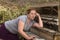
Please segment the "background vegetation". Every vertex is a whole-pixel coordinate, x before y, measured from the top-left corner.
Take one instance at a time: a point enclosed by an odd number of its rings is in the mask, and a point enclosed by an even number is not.
[[[28,9],[28,5],[27,4],[25,5],[21,8],[16,7],[18,6],[13,6],[12,8],[8,7],[5,7],[0,5],[0,23],[2,23],[8,20],[11,20],[18,17],[19,16],[25,14],[26,10]]]
[[[43,3],[50,2],[55,2],[60,0],[0,0],[0,23],[2,23],[8,20],[10,20],[16,18],[21,15],[24,14],[25,14],[26,10],[31,6]]]

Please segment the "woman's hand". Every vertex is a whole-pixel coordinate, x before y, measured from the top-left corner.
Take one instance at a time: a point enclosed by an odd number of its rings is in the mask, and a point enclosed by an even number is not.
[[[34,36],[30,36],[30,37],[26,39],[28,40],[32,40],[36,37]]]
[[[38,13],[36,13],[36,16],[40,16],[40,14]]]

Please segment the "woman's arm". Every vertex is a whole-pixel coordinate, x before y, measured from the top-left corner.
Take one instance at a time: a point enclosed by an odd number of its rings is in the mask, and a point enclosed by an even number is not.
[[[37,15],[39,19],[39,23],[34,23],[33,26],[35,27],[39,27],[37,28],[43,27],[43,23],[39,14],[37,12],[36,16]]]
[[[24,22],[20,20],[18,24],[18,31],[24,38],[30,40],[28,39],[33,39],[33,37],[30,37],[23,31],[24,27]]]

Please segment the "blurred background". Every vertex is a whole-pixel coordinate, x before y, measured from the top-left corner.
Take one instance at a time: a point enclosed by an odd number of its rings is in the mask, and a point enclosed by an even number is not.
[[[45,5],[42,3],[50,3],[54,2],[55,3],[59,1],[57,0],[0,0],[0,23],[5,22],[5,21],[13,19],[23,14],[25,14],[26,10],[31,7],[39,6],[41,4]]]

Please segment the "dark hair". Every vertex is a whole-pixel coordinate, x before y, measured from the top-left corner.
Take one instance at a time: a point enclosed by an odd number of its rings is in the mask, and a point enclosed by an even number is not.
[[[35,10],[36,12],[38,11],[34,8],[31,8],[27,10],[27,14],[28,14],[32,11],[30,10]]]

